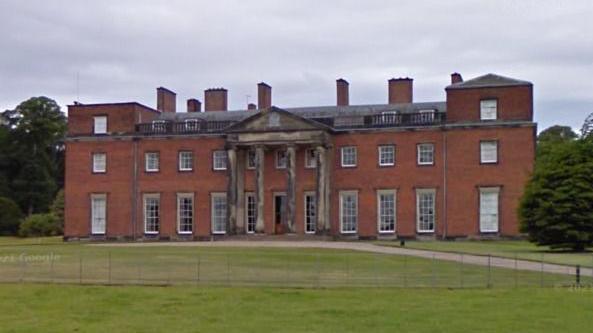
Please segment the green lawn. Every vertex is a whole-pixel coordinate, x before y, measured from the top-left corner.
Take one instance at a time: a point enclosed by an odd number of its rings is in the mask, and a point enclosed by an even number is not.
[[[164,285],[177,284],[194,285],[307,287],[422,287],[467,288],[539,286],[565,286],[574,283],[574,278],[570,276],[495,268],[413,257],[327,249],[190,247],[163,246],[149,245],[140,247],[126,246],[95,246],[83,243],[55,243],[51,238],[44,243],[26,243],[22,240],[0,246],[0,282],[20,282],[94,284],[115,284]],[[583,283],[593,284],[593,277],[587,276],[582,279]]]
[[[590,310],[593,306],[593,290],[549,289],[470,289],[466,290],[428,289],[364,288],[302,289],[219,287],[160,287],[132,286],[120,287],[20,284],[0,284],[0,331],[7,332],[322,332],[502,332],[587,332],[593,324]]]
[[[406,241],[405,246],[409,248],[418,249],[450,252],[483,255],[489,255],[502,257],[523,259],[528,260],[539,261],[543,259],[544,262],[550,263],[570,265],[580,265],[584,267],[593,267],[593,251],[579,253],[551,250],[547,247],[539,247],[527,241],[496,241],[492,240],[472,241],[468,240],[466,241]],[[378,241],[374,244],[400,247],[399,241]]]

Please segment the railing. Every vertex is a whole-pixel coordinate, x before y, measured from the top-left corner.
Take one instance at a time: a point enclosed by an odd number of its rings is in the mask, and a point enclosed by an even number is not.
[[[442,112],[421,112],[417,113],[386,113],[374,115],[358,116],[341,116],[329,118],[311,118],[314,120],[330,127],[339,129],[340,128],[377,128],[390,127],[413,126],[428,126],[441,124],[445,122],[446,118],[446,113]]]
[[[192,134],[211,133],[222,132],[223,130],[236,123],[236,121],[207,121],[199,120],[201,121],[173,122],[159,121],[151,123],[136,124],[136,132],[147,135],[181,134]]]
[[[381,113],[383,114],[359,116],[342,116],[319,118],[310,118],[313,120],[335,129],[354,128],[378,128],[412,126],[428,126],[441,124],[445,122],[447,115],[443,112],[396,113]],[[192,134],[211,133],[217,133],[222,132],[227,128],[238,122],[236,121],[217,121],[192,120],[183,122],[157,121],[150,123],[136,124],[136,132],[146,135]]]

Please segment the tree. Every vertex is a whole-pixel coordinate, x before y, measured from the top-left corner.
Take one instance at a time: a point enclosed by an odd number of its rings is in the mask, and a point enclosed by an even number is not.
[[[593,244],[593,140],[576,140],[547,146],[545,158],[538,158],[534,172],[521,201],[519,211],[521,222],[521,231],[528,233],[530,241],[555,248],[569,248],[576,251],[581,251]]]
[[[54,214],[58,220],[58,221],[62,228],[63,228],[65,219],[64,208],[65,201],[64,196],[64,190],[62,189],[60,190],[59,190],[50,208],[50,213]]]
[[[537,138],[536,158],[538,161],[547,157],[555,145],[561,144],[575,140],[579,137],[569,126],[554,125],[546,129],[539,134]]]
[[[592,137],[593,135],[593,113],[591,113],[585,120],[583,125],[581,129],[581,135],[583,138]]]
[[[0,197],[0,235],[16,235],[17,231],[18,231],[20,222],[22,218],[22,213],[18,205],[12,200],[4,197]]]
[[[33,97],[21,103],[13,110],[7,110],[1,115],[7,120],[8,138],[3,154],[6,156],[4,164],[0,162],[0,187],[2,183],[2,176],[8,183],[10,195],[28,215],[38,212],[46,212],[58,189],[62,184],[64,170],[63,169],[64,148],[63,143],[66,130],[66,119],[59,106],[56,102],[46,97]]]

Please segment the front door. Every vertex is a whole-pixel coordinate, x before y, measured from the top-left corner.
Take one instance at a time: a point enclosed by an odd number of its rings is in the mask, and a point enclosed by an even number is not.
[[[286,207],[286,194],[274,194],[274,220],[275,234],[283,234],[287,231],[285,229]]]

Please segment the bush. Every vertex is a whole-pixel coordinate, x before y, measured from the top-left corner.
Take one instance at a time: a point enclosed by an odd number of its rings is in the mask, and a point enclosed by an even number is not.
[[[22,213],[18,205],[12,200],[4,197],[0,197],[0,235],[16,235],[19,228],[20,221],[22,218]]]
[[[54,236],[63,234],[63,230],[60,224],[59,218],[51,213],[46,214],[33,214],[26,218],[20,226],[19,231],[19,236],[24,237]]]

